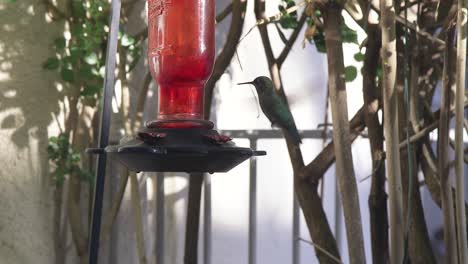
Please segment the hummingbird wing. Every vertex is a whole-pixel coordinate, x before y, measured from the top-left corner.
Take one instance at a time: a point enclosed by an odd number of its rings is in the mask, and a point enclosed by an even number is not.
[[[287,106],[279,96],[275,94],[273,100],[269,100],[262,109],[267,117],[273,125],[276,125],[288,131],[291,137],[294,139],[295,143],[301,143],[301,139],[298,131],[295,124],[294,119],[292,114]]]

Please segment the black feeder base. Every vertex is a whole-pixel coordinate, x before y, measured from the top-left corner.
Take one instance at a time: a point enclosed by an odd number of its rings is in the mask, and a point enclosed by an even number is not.
[[[256,151],[249,148],[244,148],[235,146],[230,137],[221,135],[217,131],[212,129],[214,124],[209,121],[205,121],[193,120],[201,125],[196,128],[161,128],[161,125],[167,122],[173,124],[179,121],[154,121],[147,124],[145,128],[139,131],[136,138],[123,138],[119,145],[106,147],[105,151],[111,158],[115,158],[132,171],[177,172],[206,172],[210,173],[221,172],[226,172],[253,156],[259,156],[266,155],[266,151]]]

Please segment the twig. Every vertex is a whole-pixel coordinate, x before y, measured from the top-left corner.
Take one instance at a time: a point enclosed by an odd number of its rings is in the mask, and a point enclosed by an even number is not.
[[[456,145],[455,140],[454,140],[450,138],[449,139],[449,144],[451,148],[455,150],[456,149]],[[464,158],[463,159],[465,163],[468,163],[468,158],[465,154],[464,156]],[[468,151],[468,148],[465,148],[464,150],[464,154],[465,153]]]
[[[280,38],[284,45],[285,44],[286,44],[288,40],[287,39],[283,32],[282,31],[279,25],[277,24],[279,23],[275,23],[274,25]]]
[[[439,123],[440,120],[438,119],[440,114],[440,108],[438,111],[434,112],[435,113],[431,112],[430,113],[435,120],[430,124],[425,127],[421,128],[420,129],[419,131],[411,136],[409,141],[410,143],[414,143],[422,139],[438,127]],[[402,140],[404,141],[400,142],[399,147],[400,149],[406,147],[408,143],[406,140]],[[451,118],[454,114],[454,108],[451,108],[449,114]],[[464,103],[463,108],[467,108],[468,106],[468,101],[467,99]]]
[[[119,42],[118,45],[118,54],[119,58],[118,69],[118,77],[121,83],[121,98],[120,113],[122,118],[123,126],[126,135],[131,135],[132,133],[131,124],[131,120],[129,115],[130,107],[130,94],[127,76],[126,67],[127,62],[126,57],[126,52]]]
[[[119,184],[119,188],[115,197],[112,199],[114,202],[107,212],[103,218],[103,222],[100,237],[100,243],[101,243],[105,242],[110,234],[112,227],[114,223],[122,202],[125,191],[128,181],[129,176],[129,172],[127,170],[120,178]]]
[[[280,69],[289,54],[291,50],[293,45],[296,41],[301,30],[307,19],[305,12],[301,15],[301,16],[298,23],[298,26],[296,27],[286,43],[285,42],[285,46],[280,54],[277,59],[277,64],[279,65]]]
[[[314,243],[311,241],[306,240],[302,238],[297,238],[297,240],[307,243],[313,246],[317,249],[319,250],[333,260],[337,263],[342,263],[341,260],[326,250],[315,243]]]
[[[81,188],[81,184],[80,179],[78,175],[70,175],[69,179],[68,190],[67,207],[68,217],[70,225],[72,237],[76,248],[77,254],[80,260],[80,263],[85,263],[87,255],[87,241],[85,237],[82,225],[79,203],[80,199]]]
[[[141,198],[138,183],[137,174],[134,172],[130,172],[131,186],[131,199],[133,210],[133,216],[135,228],[136,244],[137,249],[139,258],[139,264],[146,264],[147,262],[145,250],[144,239],[144,233],[142,221],[142,216],[140,198]]]
[[[246,4],[246,0],[233,0],[232,7],[232,18],[230,27],[228,32],[226,41],[224,46],[221,52],[216,59],[214,66],[213,72],[210,78],[205,86],[205,91],[204,112],[205,118],[209,118],[213,96],[213,94],[216,83],[225,71],[229,65],[236,51],[243,28],[245,17]]]
[[[334,141],[332,141],[306,166],[299,172],[299,177],[303,180],[309,181],[311,184],[315,185],[318,181],[335,161]],[[364,105],[355,115],[350,121],[350,132],[349,144],[351,144],[359,135],[361,131],[365,129],[364,112]]]
[[[288,14],[295,12],[300,8],[298,7],[304,6],[309,2],[307,1],[303,1],[301,2],[288,8],[281,12],[276,14],[276,15],[268,17],[264,17],[257,20],[256,25],[257,26],[263,24],[267,24],[271,22],[278,21],[285,15]]]
[[[43,2],[45,5],[53,20],[68,19],[68,17],[65,13],[60,10],[49,0],[43,0]]]
[[[399,23],[403,26],[405,27],[407,26],[408,27],[415,32],[425,38],[433,42],[442,47],[446,44],[444,41],[420,29],[413,24],[408,21],[406,24],[406,20],[402,17],[398,15],[394,15],[395,21]],[[372,4],[371,8],[378,13],[380,13],[380,8],[379,8]]]
[[[309,1],[303,1],[293,6],[288,8],[281,12],[276,14],[276,15],[268,17],[263,17],[257,18],[255,25],[250,28],[247,32],[239,41],[240,42],[251,33],[253,29],[254,29],[260,25],[267,24],[278,21],[285,15],[288,14],[295,12],[299,9],[299,7],[306,5]]]
[[[153,79],[151,73],[148,71],[145,76],[143,83],[143,85],[139,92],[138,99],[134,116],[132,119],[133,120],[131,126],[133,131],[134,131],[139,128],[140,128],[142,122],[144,110],[148,93],[149,87]]]
[[[379,160],[377,160],[377,164],[375,165],[373,165],[373,169],[369,175],[365,176],[365,177],[360,179],[359,182],[360,183],[364,182],[371,178],[377,171],[379,171],[383,164],[383,158]]]
[[[215,20],[216,24],[218,24],[224,20],[228,15],[232,13],[233,7],[232,8],[232,3],[229,3],[218,15],[217,13]]]
[[[329,118],[329,108],[330,96],[329,92],[328,85],[327,86],[325,100],[324,119],[324,124],[320,124],[316,127],[318,128],[322,125],[323,125],[322,136],[322,147],[323,149],[326,145],[328,136],[327,135],[329,128],[328,120]],[[320,189],[319,196],[323,198],[325,186],[325,182],[323,178],[320,181]],[[322,199],[324,204],[325,200],[326,199]]]
[[[61,124],[59,120],[58,119],[57,115],[54,113],[52,113],[52,114],[54,118],[56,123],[59,130],[59,133],[62,134],[64,133],[64,129],[63,129]]]
[[[145,40],[148,36],[148,27],[144,27],[144,28],[133,36],[133,37],[137,42]]]

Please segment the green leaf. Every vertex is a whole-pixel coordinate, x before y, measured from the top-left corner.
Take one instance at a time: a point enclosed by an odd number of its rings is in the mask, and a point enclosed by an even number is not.
[[[79,163],[80,159],[81,161],[81,157],[80,153],[75,152],[71,153],[70,158],[70,160],[71,164],[75,164]]]
[[[86,18],[86,10],[84,5],[86,2],[87,1],[76,0],[72,0],[72,7],[73,13],[76,17],[81,18]]]
[[[54,175],[54,182],[55,180],[56,185],[61,186],[65,182],[65,178],[66,179],[64,174],[59,173],[55,172]]]
[[[70,48],[70,62],[74,65],[76,65],[80,59],[84,57],[85,55],[85,51],[78,47],[74,46]]]
[[[93,65],[97,64],[99,60],[97,54],[93,52],[94,53],[91,53],[86,56],[85,56],[84,60],[87,64],[92,65]]]
[[[279,21],[280,25],[285,29],[294,29],[298,26],[298,22],[296,18],[293,17],[289,14],[285,14],[287,15],[283,15]]]
[[[85,64],[80,68],[78,72],[79,78],[87,81],[95,79],[97,77],[93,72],[92,66]]]
[[[57,50],[63,50],[66,46],[66,39],[64,37],[60,37],[56,39],[55,39],[54,43]]]
[[[94,181],[94,179],[93,174],[88,171],[83,170],[79,168],[77,173],[81,180],[90,183],[88,184],[92,184]]]
[[[125,47],[127,47],[134,44],[135,43],[135,39],[132,37],[126,34],[122,34],[121,41],[121,45]]]
[[[94,107],[96,107],[97,103],[96,98],[89,96],[84,96],[82,99],[82,103],[87,106]]]
[[[377,78],[382,79],[383,73],[382,67],[380,63],[377,68]]]
[[[365,58],[364,54],[363,54],[360,52],[359,52],[354,55],[354,59],[359,62],[364,61],[364,56]]]
[[[357,76],[357,71],[356,67],[352,66],[347,66],[345,69],[345,81],[348,82],[352,82]]]
[[[71,33],[74,37],[75,36],[79,35],[83,33],[83,28],[82,23],[76,22],[71,25]]]
[[[139,49],[134,49],[129,52],[131,53],[129,53],[132,58],[131,62],[129,66],[128,72],[132,71],[134,68],[138,63],[141,57],[141,49],[137,48]]]
[[[295,29],[299,24],[298,25],[298,20],[297,11],[292,12],[288,14],[289,13],[286,13],[287,8],[288,8],[292,7],[296,5],[294,0],[283,0],[281,5],[278,6],[278,9],[282,14],[280,18],[279,23],[284,29]]]
[[[357,37],[357,33],[356,31],[349,28],[344,22],[344,19],[341,24],[341,34],[343,43],[352,43],[357,44],[359,45]]]
[[[326,46],[325,41],[324,34],[320,29],[317,34],[314,35],[313,40],[315,44],[317,51],[321,53],[326,53]]]
[[[101,86],[93,85],[86,85],[82,91],[80,93],[81,96],[93,96],[101,91]]]
[[[42,66],[44,69],[53,70],[57,69],[59,67],[60,63],[59,59],[56,57],[49,57],[42,65]]]
[[[62,68],[60,72],[60,75],[63,81],[70,82],[70,83],[74,82],[75,78],[74,76],[74,72],[71,70],[67,68]]]
[[[103,77],[104,79],[106,70],[105,66],[101,66],[99,70],[99,75],[102,79]]]

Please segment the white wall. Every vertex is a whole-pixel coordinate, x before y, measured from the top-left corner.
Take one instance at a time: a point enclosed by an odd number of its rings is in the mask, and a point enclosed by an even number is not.
[[[52,121],[51,112],[58,112],[57,97],[53,83],[54,73],[45,73],[40,64],[52,54],[53,39],[63,25],[59,23],[51,24],[44,15],[44,7],[39,1],[25,0],[10,4],[0,0],[0,193],[0,263],[28,264],[33,263],[54,263],[52,182],[48,172],[48,166],[46,150],[48,135],[47,127]]]

